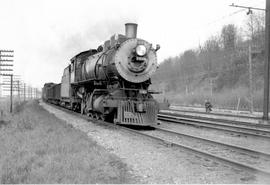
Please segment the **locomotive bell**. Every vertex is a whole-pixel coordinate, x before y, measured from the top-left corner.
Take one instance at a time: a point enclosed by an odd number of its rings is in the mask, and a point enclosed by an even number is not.
[[[137,26],[139,26],[135,23],[126,23],[125,26],[125,34],[127,38],[136,38],[137,34]]]

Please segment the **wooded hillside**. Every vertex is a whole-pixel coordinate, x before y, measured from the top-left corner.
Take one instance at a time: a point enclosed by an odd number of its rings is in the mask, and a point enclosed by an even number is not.
[[[254,98],[254,104],[256,108],[260,108],[263,84],[264,60],[264,15],[260,14],[251,14],[243,26],[239,27],[233,24],[224,25],[219,34],[209,38],[200,46],[185,51],[178,56],[168,58],[162,62],[152,79],[153,84],[150,88],[163,92],[164,95],[172,101],[188,104],[192,104],[197,103],[202,104],[203,99],[211,99],[221,106],[227,106],[223,103],[218,101],[217,97],[224,93],[228,96],[235,94],[235,98],[242,100],[242,108],[247,108],[250,101]],[[190,99],[198,98],[197,94],[202,97],[196,101],[188,102],[187,97],[185,102],[179,100],[184,96],[194,96]],[[227,97],[229,102],[230,97]],[[252,86],[252,92],[250,88]],[[226,101],[226,99],[221,101]]]

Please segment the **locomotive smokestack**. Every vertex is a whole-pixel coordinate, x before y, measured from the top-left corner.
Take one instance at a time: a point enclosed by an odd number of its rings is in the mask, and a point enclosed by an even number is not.
[[[131,38],[136,38],[137,34],[137,26],[139,26],[135,23],[126,23],[125,26],[125,33],[126,37]]]

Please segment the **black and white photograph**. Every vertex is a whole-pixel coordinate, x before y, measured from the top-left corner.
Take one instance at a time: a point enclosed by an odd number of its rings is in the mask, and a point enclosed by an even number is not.
[[[270,0],[23,0],[0,0],[0,184],[270,184],[270,131],[269,108],[270,60]]]

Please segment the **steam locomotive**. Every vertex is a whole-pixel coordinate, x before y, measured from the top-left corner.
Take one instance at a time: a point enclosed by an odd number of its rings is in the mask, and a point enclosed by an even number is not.
[[[137,38],[137,24],[131,23],[125,25],[125,35],[117,34],[114,35],[102,45],[95,49],[91,49],[80,53],[73,57],[70,64],[65,69],[60,84],[46,83],[43,88],[42,93],[43,100],[52,103],[66,107],[75,111],[79,111],[95,119],[106,120],[119,124],[134,125],[151,125],[157,122],[158,104],[151,94],[157,93],[148,89],[151,82],[150,76],[157,70],[157,60],[156,51],[160,48],[157,44],[155,48],[150,43],[145,40]]]

